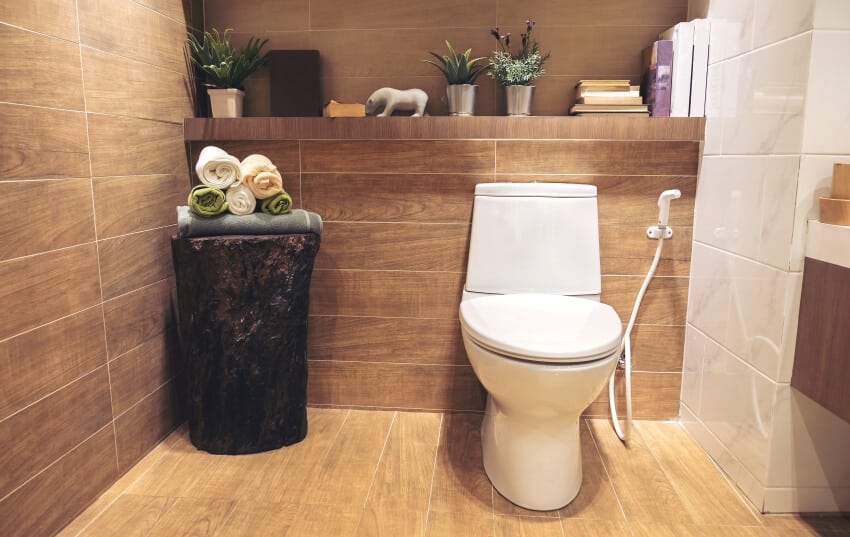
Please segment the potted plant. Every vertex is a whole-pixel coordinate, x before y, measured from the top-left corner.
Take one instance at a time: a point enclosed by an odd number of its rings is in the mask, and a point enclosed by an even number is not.
[[[253,37],[237,53],[230,41],[231,29],[226,29],[222,35],[215,29],[204,31],[202,41],[189,32],[187,42],[191,51],[191,62],[204,73],[205,79],[204,85],[208,88],[213,117],[241,117],[244,94],[243,82],[246,78],[268,62],[268,53],[261,54],[261,50],[268,40],[261,41]]]
[[[462,54],[458,54],[452,46],[449,41],[445,41],[448,51],[448,55],[440,55],[432,51],[428,51],[438,61],[422,60],[433,65],[442,72],[447,81],[447,96],[449,111],[449,115],[458,116],[474,116],[475,101],[478,87],[475,83],[478,77],[486,70],[487,66],[478,64],[484,57],[470,59],[472,49],[468,49]]]
[[[530,83],[544,74],[543,64],[548,59],[549,54],[540,52],[538,43],[530,37],[536,21],[528,19],[526,23],[526,32],[521,34],[521,49],[515,54],[511,52],[510,45],[510,33],[501,36],[498,28],[492,29],[491,33],[496,39],[499,45],[499,49],[495,51],[489,59],[489,75],[505,87],[508,116],[525,116],[530,115],[531,103],[535,87]]]

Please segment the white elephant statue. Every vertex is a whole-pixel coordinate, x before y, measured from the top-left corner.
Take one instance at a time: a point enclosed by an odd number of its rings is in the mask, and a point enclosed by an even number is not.
[[[373,115],[377,114],[377,117],[384,117],[391,116],[395,110],[408,111],[413,111],[412,117],[420,117],[424,115],[428,99],[428,95],[423,90],[419,89],[399,90],[385,87],[379,89],[372,93],[366,103],[365,108],[367,115]],[[382,107],[383,112],[377,113]]]

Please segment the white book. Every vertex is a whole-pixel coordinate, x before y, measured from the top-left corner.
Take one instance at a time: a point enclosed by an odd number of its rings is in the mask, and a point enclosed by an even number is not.
[[[689,117],[690,99],[691,75],[693,56],[694,32],[694,25],[689,22],[681,22],[659,35],[659,39],[673,40],[673,59],[671,105],[670,117]]]
[[[694,41],[691,86],[690,109],[689,115],[692,117],[701,117],[705,116],[705,105],[707,78],[710,34],[710,21],[707,19],[696,19],[690,22],[694,25]]]

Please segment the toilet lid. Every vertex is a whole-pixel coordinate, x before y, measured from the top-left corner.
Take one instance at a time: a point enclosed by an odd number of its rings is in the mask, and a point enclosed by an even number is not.
[[[608,305],[587,299],[565,296],[538,294],[510,294],[482,297],[464,301],[460,306],[460,321],[467,335],[486,348],[520,359],[554,362],[583,362],[603,358],[616,351],[621,342],[622,324],[618,314]]]

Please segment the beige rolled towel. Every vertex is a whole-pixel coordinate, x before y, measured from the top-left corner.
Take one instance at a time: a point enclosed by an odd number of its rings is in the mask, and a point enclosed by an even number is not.
[[[229,188],[225,193],[229,212],[235,215],[243,216],[253,213],[256,207],[257,201],[250,189],[243,184],[240,184]]]
[[[265,155],[253,154],[245,158],[241,163],[241,171],[243,182],[251,191],[257,199],[265,199],[274,196],[283,189],[282,178],[280,173],[277,168]]]
[[[207,146],[202,149],[195,167],[196,174],[202,183],[210,187],[223,190],[229,187],[240,183],[242,179],[239,159],[230,155],[222,149],[215,146]]]

